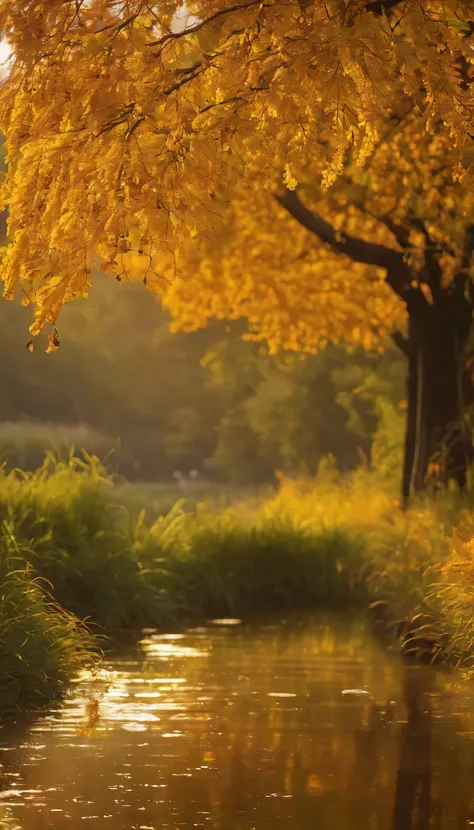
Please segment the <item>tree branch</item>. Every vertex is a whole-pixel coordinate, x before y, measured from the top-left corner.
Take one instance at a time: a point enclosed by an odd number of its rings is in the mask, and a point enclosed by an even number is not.
[[[383,12],[388,10],[406,1],[407,0],[375,0],[366,4],[365,9],[379,16],[383,15]]]
[[[439,250],[429,233],[423,220],[417,217],[412,217],[407,220],[411,227],[419,231],[424,235],[426,242],[424,253],[425,259],[425,267],[421,273],[431,291],[434,302],[443,296],[442,285],[442,271],[437,254]],[[403,249],[410,249],[410,242],[409,231],[406,227],[395,222],[388,213],[380,216],[367,210],[363,204],[355,201],[351,202],[361,213],[369,216],[384,225],[392,234]],[[471,252],[474,246],[474,225],[473,229]]]
[[[410,246],[409,234],[405,228],[397,223],[388,215],[385,215],[380,217],[376,217],[381,223],[385,225],[395,238],[400,246],[405,249]]]
[[[406,268],[401,255],[397,251],[375,243],[370,243],[342,232],[336,231],[332,225],[316,213],[306,208],[295,191],[286,190],[284,195],[275,197],[280,205],[286,209],[289,214],[308,230],[318,236],[321,241],[329,245],[334,251],[348,256],[357,262],[385,268],[398,267]]]
[[[113,22],[100,28],[95,30],[94,34],[98,34],[108,30],[114,29],[117,33],[123,29],[127,26],[132,24],[138,17],[140,13],[140,10],[135,13],[124,20],[119,22]],[[76,13],[77,16],[77,10]]]
[[[363,215],[368,216],[384,225],[392,234],[400,246],[405,249],[409,247],[409,234],[405,227],[397,223],[391,218],[390,214],[385,214],[380,216],[368,209],[362,202],[351,200],[349,204],[356,208]],[[349,184],[353,183],[352,179],[347,179]]]
[[[405,299],[405,279],[410,285],[412,278],[412,272],[405,262],[402,254],[395,250],[376,243],[367,242],[359,238],[350,236],[344,232],[337,232],[332,225],[316,213],[311,211],[300,201],[299,197],[295,191],[286,190],[283,196],[276,196],[277,200],[282,207],[306,229],[317,236],[322,242],[329,245],[335,252],[346,255],[356,262],[377,266],[387,270],[389,284],[397,294]]]
[[[250,0],[250,2],[235,5],[218,11],[206,18],[189,27],[185,27],[177,32],[168,32],[157,40],[147,42],[145,45],[148,47],[153,47],[158,46],[162,47],[170,40],[175,40],[197,33],[204,27],[215,20],[225,15],[240,11],[244,11],[256,6],[264,6],[261,0]]]
[[[332,225],[316,213],[308,209],[300,200],[295,191],[286,190],[283,195],[275,197],[279,204],[301,225],[314,234],[324,243],[330,246],[333,251],[347,256],[356,262],[384,268],[387,274],[386,281],[395,293],[405,302],[408,312],[419,316],[423,315],[429,305],[416,280],[416,275],[404,260],[403,254],[395,250],[376,243],[371,243],[343,232],[336,231]]]

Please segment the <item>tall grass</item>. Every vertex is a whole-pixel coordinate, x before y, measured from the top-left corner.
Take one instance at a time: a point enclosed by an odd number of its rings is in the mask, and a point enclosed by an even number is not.
[[[470,519],[470,498],[447,493],[420,502],[404,512],[390,483],[363,470],[343,477],[329,464],[322,468],[316,480],[280,480],[280,490],[258,503],[252,497],[221,507],[211,501],[193,506],[178,503],[166,514],[150,519],[146,510],[128,509],[117,501],[124,489],[116,486],[96,457],[58,459],[50,455],[36,473],[11,472],[0,476],[0,519],[5,527],[14,527],[19,546],[17,554],[3,541],[3,592],[7,599],[0,610],[1,659],[12,661],[7,673],[9,695],[20,704],[26,681],[21,673],[29,667],[44,668],[44,678],[55,677],[54,688],[63,685],[82,646],[76,617],[88,618],[107,629],[174,626],[188,620],[230,615],[249,618],[261,613],[330,606],[344,608],[387,598],[401,616],[428,607],[441,618],[458,651],[474,650],[474,521]],[[452,535],[454,526],[462,520],[464,539],[461,545]],[[35,578],[36,574],[50,582],[54,603]],[[49,681],[38,685],[38,700],[44,697]],[[19,646],[29,650],[26,659]]]
[[[146,623],[153,614],[156,598],[142,576],[139,560],[134,556],[134,530],[129,521],[126,511],[114,505],[108,492],[113,485],[97,458],[86,456],[82,459],[72,456],[66,461],[48,455],[42,467],[34,473],[13,472],[0,479],[0,519],[14,522],[18,535],[29,548],[29,560],[38,573],[52,584],[56,600],[64,607],[83,618],[88,617],[106,628],[138,627]]]
[[[3,535],[0,539],[0,714],[19,709],[33,709],[45,704],[61,694],[73,674],[92,652],[92,638],[84,627],[72,614],[63,610],[49,595],[43,582],[38,579],[28,561],[29,551],[19,547],[10,528],[3,526]]]
[[[357,581],[362,596],[363,541],[361,535],[308,522],[303,515],[276,515],[272,500],[258,508],[253,503],[221,509],[208,502],[187,513],[182,502],[150,524],[142,510],[137,517],[115,502],[116,490],[96,457],[71,457],[66,461],[48,456],[42,468],[34,473],[13,472],[0,478],[0,519],[13,522],[29,550],[28,558],[35,570],[52,584],[56,601],[82,618],[87,617],[109,629],[175,624],[182,619],[212,614],[248,614],[272,609],[346,603],[354,594]]]
[[[460,521],[451,536],[449,556],[441,570],[439,581],[432,587],[433,600],[437,605],[448,627],[450,650],[460,662],[474,666],[474,516],[471,511],[464,511]]]
[[[237,616],[251,617],[263,613],[332,606],[339,607],[359,601],[367,595],[363,583],[363,541],[337,528],[327,532],[320,532],[297,522],[263,514],[247,521],[229,510],[221,514],[211,511],[183,521],[181,536],[169,550],[164,564],[167,579],[161,584],[174,600],[177,614],[190,617]],[[150,568],[150,580],[155,581],[155,571]]]
[[[13,522],[20,538],[28,548],[28,559],[37,572],[52,584],[55,600],[81,618],[88,617],[108,629],[137,628],[146,625],[169,625],[186,618],[227,613],[249,615],[260,611],[357,603],[379,595],[395,601],[403,612],[424,601],[429,585],[439,579],[449,553],[448,537],[456,515],[453,499],[448,498],[422,503],[404,512],[390,487],[365,471],[342,477],[330,465],[322,468],[316,480],[281,480],[279,492],[256,504],[254,497],[223,508],[211,501],[188,508],[180,501],[166,514],[150,522],[146,508],[137,514],[116,501],[121,492],[95,457],[58,459],[49,454],[41,468],[34,473],[13,472],[0,478],[0,520]]]
[[[315,480],[300,481],[282,480],[279,494],[266,505],[265,510],[284,519],[297,517],[297,521],[325,533],[337,530],[344,531],[348,538],[363,540],[364,577],[368,593],[374,598],[388,599],[400,615],[411,612],[415,607],[426,602],[432,583],[437,581],[449,556],[451,531],[463,512],[460,497],[449,492],[435,498],[421,499],[408,510],[402,510],[393,482],[360,470],[349,476],[342,475],[329,465],[322,469]]]

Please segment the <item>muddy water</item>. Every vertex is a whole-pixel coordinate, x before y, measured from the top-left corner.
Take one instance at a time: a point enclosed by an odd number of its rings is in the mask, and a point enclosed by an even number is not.
[[[373,642],[360,621],[317,619],[255,628],[216,623],[175,636],[146,633],[137,650],[103,668],[98,676],[81,678],[62,707],[26,724],[9,724],[0,729],[0,826],[2,830],[79,829],[178,830],[204,827],[231,830],[455,830],[474,826],[474,691],[458,685],[455,678],[422,668],[403,669],[395,655],[386,654]]]

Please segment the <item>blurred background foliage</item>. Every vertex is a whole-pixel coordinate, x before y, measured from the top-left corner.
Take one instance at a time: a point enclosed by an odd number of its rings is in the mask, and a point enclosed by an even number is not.
[[[97,276],[89,297],[64,309],[60,329],[67,333],[55,355],[45,355],[40,341],[32,354],[27,348],[30,310],[15,303],[0,303],[0,457],[10,468],[35,469],[42,461],[45,449],[66,450],[71,444],[98,455],[110,468],[135,481],[170,481],[179,472],[186,476],[194,469],[204,478],[235,484],[272,482],[276,470],[288,475],[314,474],[322,457],[332,454],[341,470],[350,470],[362,462],[393,470],[399,463],[403,425],[403,358],[390,346],[384,354],[368,354],[332,344],[321,354],[306,356],[285,353],[271,357],[263,344],[243,340],[244,322],[228,325],[218,322],[193,334],[170,334],[168,316],[139,284],[117,284],[109,277]]]

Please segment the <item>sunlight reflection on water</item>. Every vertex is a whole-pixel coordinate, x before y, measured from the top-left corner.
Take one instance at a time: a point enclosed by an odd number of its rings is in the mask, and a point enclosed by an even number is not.
[[[95,672],[82,672],[63,705],[29,723],[7,724],[0,730],[0,830],[78,830],[85,822],[94,828],[173,830],[200,827],[221,830],[388,830],[408,830],[412,816],[425,809],[423,830],[459,830],[474,821],[471,783],[474,773],[474,694],[455,686],[452,678],[424,669],[403,670],[395,656],[382,652],[369,640],[361,622],[317,619],[250,629],[238,621],[224,620],[177,635],[159,635],[147,629],[136,652]]]

